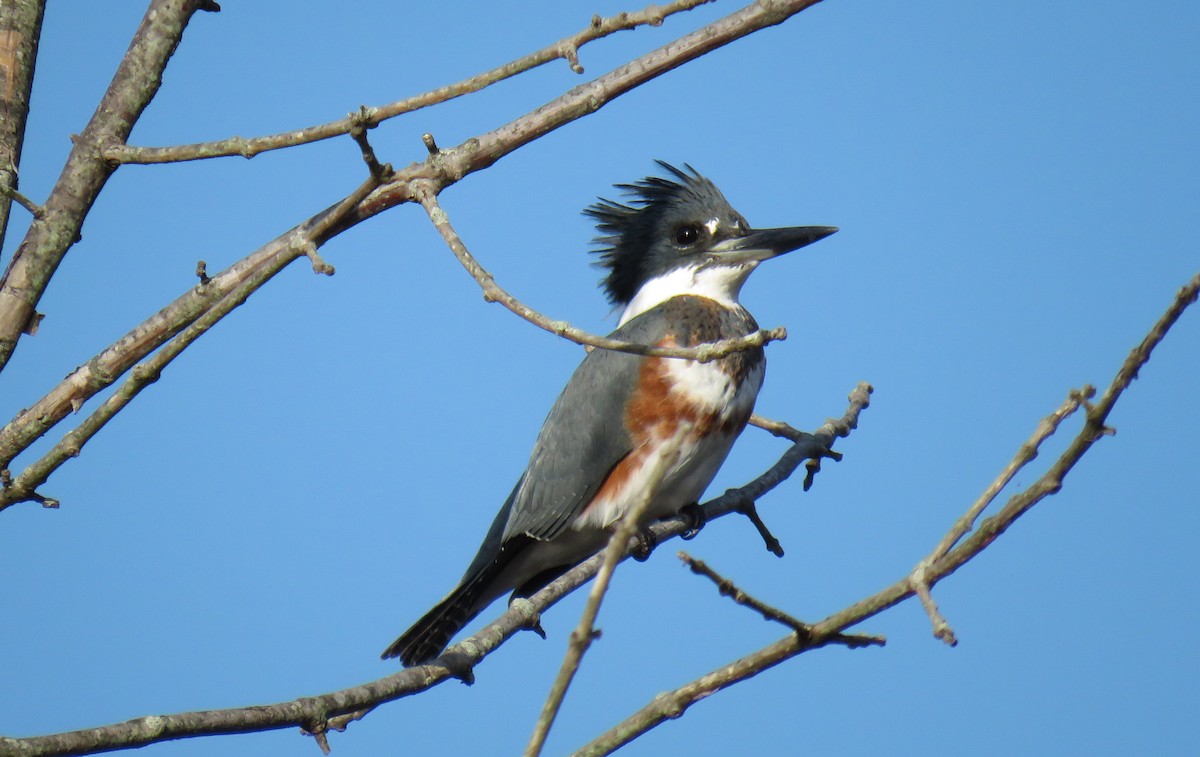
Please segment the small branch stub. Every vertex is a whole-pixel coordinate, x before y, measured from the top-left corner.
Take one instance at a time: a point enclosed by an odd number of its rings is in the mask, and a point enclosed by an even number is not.
[[[932,597],[930,588],[926,575],[928,564],[922,560],[914,569],[909,578],[909,583],[933,625],[933,635],[951,647],[957,646],[958,640],[952,628],[940,611],[939,607]]]
[[[14,188],[0,185],[0,193],[12,200],[29,212],[36,219],[41,219],[45,214],[45,209],[41,206],[35,203]]]
[[[331,276],[335,273],[335,268],[331,265],[325,262],[319,253],[316,244],[309,239],[298,235],[292,242],[295,248],[303,254],[310,260],[312,267],[314,273]]]
[[[373,112],[366,106],[360,106],[360,110],[356,113],[351,115],[352,124],[349,134],[359,146],[363,161],[367,166],[371,177],[377,183],[382,183],[390,179],[394,172],[390,163],[380,163],[367,137],[367,131],[376,126]]]
[[[60,506],[60,501],[54,498],[44,496],[36,491],[34,491],[29,494],[29,499],[42,505],[43,508],[50,509],[58,509]]]
[[[30,316],[23,329],[23,333],[29,336],[35,336],[38,330],[41,322],[45,317],[45,314],[35,311]]]
[[[695,574],[704,576],[715,584],[720,595],[729,597],[736,603],[754,610],[766,620],[780,623],[793,630],[804,643],[814,643],[822,640],[813,638],[812,626],[748,594],[735,585],[731,580],[719,574],[704,562],[692,557],[681,550],[677,556]],[[835,633],[828,637],[826,641],[841,644],[853,649],[871,646],[883,646],[887,643],[885,637],[872,635]]]

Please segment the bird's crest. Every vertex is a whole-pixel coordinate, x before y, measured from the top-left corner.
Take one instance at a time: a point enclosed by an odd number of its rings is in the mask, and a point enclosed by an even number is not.
[[[725,205],[725,200],[715,185],[688,164],[681,170],[661,160],[656,160],[657,164],[672,175],[674,179],[651,176],[635,183],[613,185],[629,198],[627,204],[602,198],[582,212],[595,220],[599,235],[592,241],[598,248],[592,251],[601,257],[596,266],[609,269],[603,284],[609,301],[616,305],[627,304],[647,277],[650,262],[645,253],[656,241],[655,234],[661,230],[663,218],[673,208],[689,202],[706,204],[718,201]]]

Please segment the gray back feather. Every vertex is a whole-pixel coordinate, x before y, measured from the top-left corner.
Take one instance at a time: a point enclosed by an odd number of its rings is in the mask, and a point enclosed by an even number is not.
[[[504,531],[504,541],[522,534],[541,540],[552,539],[564,530],[592,499],[610,472],[634,447],[624,423],[624,411],[637,384],[642,358],[631,354],[595,348],[575,372],[551,410],[536,442],[526,471],[510,499],[511,509]],[[652,310],[612,333],[613,338],[651,345],[656,344],[666,336],[666,321]]]

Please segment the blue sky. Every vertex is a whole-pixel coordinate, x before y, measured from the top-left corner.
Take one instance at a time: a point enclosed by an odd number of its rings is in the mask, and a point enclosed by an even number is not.
[[[759,412],[806,429],[844,411],[846,393],[861,379],[877,387],[871,409],[807,494],[792,480],[759,506],[788,555],[770,556],[747,522],[727,518],[685,547],[762,599],[813,621],[900,579],[929,550],[1073,386],[1104,385],[1197,266],[1200,9],[1193,3],[826,3],[654,81],[448,189],[442,203],[469,246],[505,287],[540,311],[601,333],[616,326],[586,252],[593,231],[578,211],[616,183],[646,176],[656,158],[696,165],[754,225],[839,225],[840,234],[766,266],[751,278],[742,299],[764,326],[787,325],[791,338],[772,346]],[[296,264],[200,341],[43,489],[62,509],[17,506],[1,514],[0,734],[18,736],[96,726],[141,715],[281,701],[368,681],[394,671],[377,653],[455,583],[522,467],[545,412],[583,353],[484,301],[418,209],[405,205],[346,233],[325,248],[332,279]],[[627,748],[622,754],[1191,754],[1200,695],[1197,431],[1200,313],[1187,312],[1109,419],[1119,433],[1098,443],[1065,485],[934,593],[962,642],[952,650],[933,639],[921,608],[910,602],[861,626],[890,640],[886,649],[827,649],[801,657],[714,698]],[[131,142],[156,145],[262,134],[318,123],[478,73],[582,28],[591,14],[635,9],[618,3],[365,4],[339,12],[327,3],[226,3],[223,13],[197,15]],[[118,170],[39,307],[48,317],[0,378],[0,411],[9,418],[57,380],[191,285],[196,259],[216,272],[349,191],[364,177],[356,146],[349,137],[258,157]],[[674,541],[646,563],[622,566],[599,620],[605,634],[588,655],[546,750],[555,755],[582,745],[653,697],[783,636],[678,566]],[[475,687],[453,684],[383,707],[331,739],[335,754],[511,754],[523,748],[583,602],[580,595],[546,614],[547,642],[525,633],[479,666]],[[42,200],[140,21],[138,4],[49,4],[21,172],[21,190]],[[559,62],[456,102],[391,121],[370,133],[380,157],[401,166],[424,157],[423,131],[452,147],[737,7],[721,3],[585,47],[583,79]],[[315,747],[292,731],[155,745],[146,754],[311,755]],[[714,494],[752,479],[783,452],[783,442],[750,428],[713,484]],[[1079,427],[1072,421],[1015,484],[1029,485]],[[16,208],[2,257],[6,263],[28,220]]]

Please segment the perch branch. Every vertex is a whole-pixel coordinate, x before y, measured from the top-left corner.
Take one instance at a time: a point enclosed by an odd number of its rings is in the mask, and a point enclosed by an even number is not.
[[[448,648],[438,659],[356,687],[275,704],[145,717],[90,729],[26,738],[0,738],[0,754],[16,757],[51,757],[87,754],[135,747],[182,738],[300,727],[312,734],[338,728],[380,704],[424,691],[449,679],[459,678],[465,665],[468,670],[518,632],[534,627],[540,614],[596,575],[603,557],[596,554],[527,599],[516,599],[501,615],[468,638]],[[850,407],[841,420],[826,422],[812,437],[792,446],[773,467],[743,488],[756,497],[772,489],[798,467],[796,447],[802,445],[818,455],[820,446],[811,439],[844,436],[856,427],[859,414],[867,405],[869,385],[861,384],[850,394]],[[684,534],[691,526],[689,519],[678,517],[653,524],[649,529],[659,543]],[[734,511],[740,496],[727,494],[703,505],[708,522]]]

